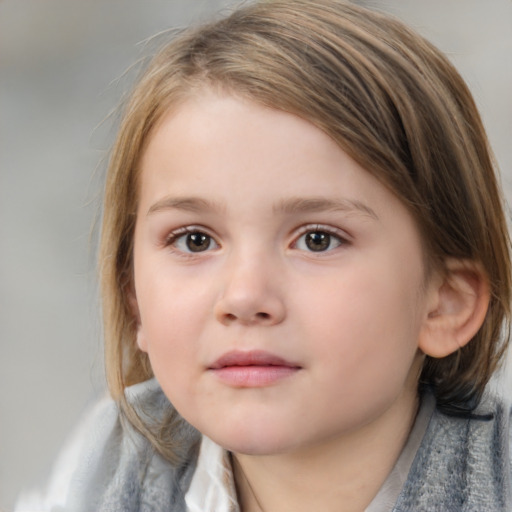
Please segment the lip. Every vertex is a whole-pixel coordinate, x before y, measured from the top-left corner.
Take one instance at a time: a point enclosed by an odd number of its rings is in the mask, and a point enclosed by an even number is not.
[[[223,355],[207,368],[222,382],[233,387],[265,387],[276,383],[295,374],[301,369],[300,365],[284,359],[269,352],[256,350],[258,351],[231,351]]]

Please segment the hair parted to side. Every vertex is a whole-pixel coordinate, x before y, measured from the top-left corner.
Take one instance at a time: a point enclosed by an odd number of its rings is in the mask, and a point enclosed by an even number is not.
[[[428,264],[440,270],[446,257],[471,260],[480,263],[489,280],[491,299],[485,322],[475,337],[457,353],[442,359],[425,358],[421,381],[433,386],[439,403],[447,408],[478,401],[505,350],[510,316],[510,268],[509,239],[500,195],[484,128],[469,90],[453,66],[436,48],[398,21],[376,12],[336,0],[271,0],[251,4],[218,21],[182,32],[156,55],[135,88],[127,104],[116,143],[113,148],[107,175],[100,257],[106,345],[106,364],[109,387],[128,420],[167,458],[175,457],[170,416],[160,432],[143,422],[124,398],[124,388],[153,376],[147,356],[136,345],[136,322],[128,297],[133,281],[132,249],[137,206],[139,163],[147,141],[162,115],[204,87],[216,87],[307,119],[334,139],[344,151],[396,194],[414,217],[422,233]]]

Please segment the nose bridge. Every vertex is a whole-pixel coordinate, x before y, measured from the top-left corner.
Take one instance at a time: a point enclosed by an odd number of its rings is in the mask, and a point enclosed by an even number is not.
[[[283,319],[285,310],[279,276],[279,257],[267,251],[248,246],[234,251],[226,258],[222,287],[216,307],[216,314],[219,320],[224,323],[239,322],[245,324],[262,323],[266,324],[279,323]]]

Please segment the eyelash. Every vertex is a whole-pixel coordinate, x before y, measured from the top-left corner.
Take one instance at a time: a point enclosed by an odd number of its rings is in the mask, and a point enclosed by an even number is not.
[[[206,229],[200,226],[187,226],[178,229],[172,232],[166,237],[164,245],[171,248],[177,253],[185,257],[189,257],[202,252],[209,252],[212,242],[218,249],[220,245],[213,236],[208,233]],[[292,248],[298,248],[299,242],[305,236],[312,233],[327,235],[327,247],[317,251],[312,249],[299,249],[306,252],[317,253],[329,252],[341,246],[351,244],[347,236],[342,234],[339,230],[326,226],[316,224],[303,226],[294,240],[291,245]],[[177,244],[181,238],[186,245],[188,236],[193,234],[202,235],[208,237],[208,244],[204,250],[195,251],[177,247]],[[335,247],[331,247],[334,238],[335,243]]]
[[[183,256],[188,257],[192,256],[201,252],[208,252],[206,251],[189,251],[178,248],[177,244],[182,237],[186,244],[186,236],[194,234],[203,235],[209,238],[209,243],[206,249],[210,248],[211,243],[213,243],[218,247],[220,247],[213,236],[208,233],[206,229],[200,226],[185,226],[187,227],[180,228],[172,232],[166,237],[164,245],[173,249],[177,253]]]
[[[292,246],[296,248],[300,239],[308,234],[317,233],[328,235],[329,245],[326,250],[315,251],[311,249],[305,252],[318,253],[322,253],[329,252],[341,246],[345,246],[350,244],[348,236],[339,230],[331,227],[316,224],[314,225],[307,225],[301,228],[299,234],[295,239]],[[337,245],[334,247],[330,247],[333,239],[335,240]]]

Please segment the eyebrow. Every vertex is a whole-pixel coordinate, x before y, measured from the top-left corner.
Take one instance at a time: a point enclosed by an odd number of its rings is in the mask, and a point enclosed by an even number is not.
[[[331,199],[322,197],[314,198],[293,198],[282,200],[273,207],[274,214],[284,214],[315,213],[329,211],[351,213],[359,213],[372,218],[375,220],[380,220],[374,210],[360,201],[345,199]],[[195,197],[165,197],[152,205],[148,210],[147,215],[162,211],[174,209],[196,213],[201,212],[211,212],[224,210],[223,206],[219,203],[204,199]]]
[[[147,215],[157,212],[174,209],[192,212],[215,211],[224,210],[220,204],[200,198],[192,197],[165,197],[152,205],[148,210]]]
[[[351,213],[359,213],[372,218],[375,220],[380,220],[375,211],[361,201],[345,199],[332,199],[321,197],[317,198],[293,198],[281,201],[273,208],[276,213],[294,214],[299,213],[311,213],[329,211]]]

